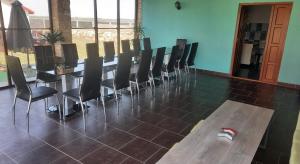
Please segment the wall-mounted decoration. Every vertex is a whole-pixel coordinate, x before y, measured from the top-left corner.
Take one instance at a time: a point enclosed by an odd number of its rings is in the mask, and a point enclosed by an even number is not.
[[[175,4],[176,9],[179,10],[182,8],[181,3],[178,1],[176,1]]]

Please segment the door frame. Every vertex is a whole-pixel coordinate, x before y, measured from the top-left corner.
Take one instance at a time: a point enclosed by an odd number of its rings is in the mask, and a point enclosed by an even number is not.
[[[230,72],[230,77],[233,77],[250,81],[258,81],[263,83],[267,83],[260,80],[260,76],[258,80],[241,77],[234,76],[234,67],[235,61],[237,57],[237,54],[235,54],[237,46],[238,46],[237,39],[239,31],[238,32],[241,21],[240,19],[241,17],[241,12],[243,7],[252,6],[256,6],[269,5],[273,7],[275,5],[291,5],[293,8],[293,2],[255,2],[251,3],[240,3],[239,5],[238,12],[235,30],[234,38],[234,42],[232,53],[231,63]],[[265,47],[263,55],[263,59],[262,63],[264,63],[264,57],[266,52],[266,48]],[[267,39],[269,36],[270,26],[269,25],[268,30]],[[272,12],[271,14],[269,24],[271,23]],[[261,71],[263,70],[260,70],[260,74],[261,76]]]

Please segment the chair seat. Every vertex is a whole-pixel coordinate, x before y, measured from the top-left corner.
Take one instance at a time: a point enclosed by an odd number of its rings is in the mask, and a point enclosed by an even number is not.
[[[113,87],[114,83],[114,79],[107,79],[102,81],[102,86],[109,88],[113,88],[111,89],[115,88]]]
[[[80,100],[79,89],[80,88],[74,88],[76,89],[72,89],[67,91],[63,93],[63,95],[69,98],[74,100],[75,101],[79,101]]]
[[[60,77],[55,75],[43,72],[39,72],[38,74],[37,72],[37,80],[40,81],[47,83],[51,83],[60,81],[61,79]]]
[[[31,88],[32,94],[32,102],[47,98],[48,97],[53,96],[53,95],[58,93],[58,91],[52,88],[48,87],[40,86],[42,87]],[[17,95],[17,97],[26,101],[30,101],[29,100],[30,95],[26,93],[21,93]]]
[[[78,71],[80,72],[74,72],[70,74],[72,76],[78,78],[80,78],[84,76],[84,72],[82,71]]]

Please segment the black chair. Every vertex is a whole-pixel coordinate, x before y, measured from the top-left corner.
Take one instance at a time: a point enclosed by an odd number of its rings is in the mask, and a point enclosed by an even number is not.
[[[115,50],[114,43],[113,41],[108,41],[103,43],[104,47],[104,51],[105,55],[104,58],[104,62],[110,62],[114,61],[115,54]]]
[[[172,72],[173,74],[174,72],[177,79],[177,75],[175,70],[176,60],[177,56],[176,56],[179,50],[179,46],[173,46],[169,60],[169,61],[167,65],[163,67],[163,76],[166,77],[167,77],[169,83],[170,79],[171,75],[172,77]]]
[[[149,82],[149,74],[151,62],[152,56],[152,50],[143,50],[142,53],[141,60],[138,67],[137,73],[131,74],[130,77],[130,86],[131,88],[132,84],[136,86],[138,93],[139,94],[140,87],[139,89],[140,84],[146,83]],[[152,87],[151,81],[150,84]]]
[[[189,54],[191,46],[191,44],[186,44],[184,50],[183,54],[179,62],[179,67],[177,68],[181,69],[185,69],[187,64],[187,58]]]
[[[187,65],[186,68],[189,72],[189,68],[194,68],[194,69],[196,73],[196,68],[194,62],[197,52],[198,46],[198,42],[194,42],[196,43],[192,43],[192,44],[189,56],[187,61]]]
[[[176,45],[180,46],[179,47],[179,49],[184,49],[186,44],[187,44],[187,39],[177,39],[176,41]]]
[[[37,76],[36,81],[36,85],[41,82],[42,83],[47,84],[54,83],[56,89],[56,82],[60,81],[61,80],[59,76],[52,74],[46,72],[51,71],[55,71],[56,67],[55,60],[55,56],[54,58],[52,46],[48,45],[46,46],[34,46],[35,56],[36,64]]]
[[[144,46],[144,50],[151,50],[152,49],[151,46],[151,42],[150,38],[144,38],[143,41]]]
[[[97,43],[88,43],[86,44],[87,58],[96,59],[98,59],[100,57],[99,54],[99,48]]]
[[[83,81],[80,87],[68,91],[64,93],[63,94],[63,102],[65,106],[65,103],[66,99],[71,99],[71,100],[76,102],[80,102],[81,108],[83,115],[84,125],[84,129],[86,129],[85,118],[85,107],[88,107],[83,105],[83,103],[89,101],[93,99],[97,99],[97,101],[100,97],[103,105],[103,106],[105,117],[106,119],[106,114],[104,100],[100,90],[101,89],[102,71],[102,64],[101,64],[100,68],[98,63],[103,63],[103,58],[99,58],[97,59],[85,59],[84,68],[84,72]],[[63,113],[65,113],[65,108],[64,106]]]
[[[121,40],[122,50],[123,53],[126,53],[131,54],[130,43],[130,41],[128,40]]]
[[[62,44],[62,47],[65,61],[64,62],[65,67],[70,68],[74,68],[78,66],[78,62],[79,58],[76,44],[72,43],[64,43],[66,44]],[[78,85],[80,85],[80,78],[82,78],[84,74],[84,72],[82,71],[77,71],[79,72],[74,72],[70,74],[68,74],[76,79],[78,79]]]
[[[130,85],[129,80],[131,65],[131,55],[127,53],[122,53],[124,54],[120,54],[118,59],[118,63],[117,68],[115,73],[114,71],[114,77],[113,79],[109,79],[103,80],[102,85],[103,86],[109,88],[113,88],[116,100],[117,102],[118,98],[118,91],[120,91],[123,89],[127,89]],[[130,87],[131,99],[132,97],[132,88]]]
[[[162,70],[164,59],[166,48],[167,47],[162,47],[157,49],[157,53],[155,57],[155,62],[153,67],[150,73],[151,80],[154,86],[155,86],[155,81],[153,80],[158,79],[160,80],[160,79],[164,81],[163,74],[162,75]]]
[[[13,112],[13,122],[15,125],[15,107],[17,99],[17,98],[25,101],[28,102],[27,113],[27,130],[29,133],[29,116],[31,108],[32,103],[49,97],[56,96],[58,104],[60,119],[61,117],[61,112],[59,100],[57,96],[57,90],[47,87],[43,86],[31,88],[27,85],[25,77],[23,73],[23,72],[19,58],[11,56],[6,56],[7,67],[14,82],[16,90],[12,108]]]
[[[178,39],[176,40],[176,44],[178,47],[178,51],[176,57],[177,55],[176,60],[176,67],[177,69],[176,72],[177,70],[179,75],[181,71],[180,70],[180,61],[183,56],[185,48],[186,42],[187,44],[187,39]]]
[[[140,56],[141,48],[140,39],[134,39],[132,40],[133,48],[133,56],[136,58]]]
[[[64,63],[66,67],[70,67],[72,68],[77,67],[78,62],[79,58],[76,44],[72,43],[64,43],[66,44],[61,44],[63,50],[64,58]]]

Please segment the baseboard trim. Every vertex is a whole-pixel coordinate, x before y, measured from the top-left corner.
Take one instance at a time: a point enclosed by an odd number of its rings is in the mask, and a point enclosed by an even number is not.
[[[300,85],[287,83],[282,82],[278,82],[277,85],[280,86],[287,88],[295,89],[300,90]]]
[[[226,73],[219,72],[206,70],[202,69],[197,69],[197,72],[203,73],[208,75],[212,75],[222,77],[231,78],[231,75]]]
[[[246,78],[236,77],[226,73],[216,72],[217,71],[212,71],[201,69],[197,69],[197,72],[203,73],[209,75],[222,77],[227,78],[243,80],[248,81],[260,83],[272,85],[278,86],[291,89],[295,89],[300,90],[300,85],[287,83],[281,82],[277,82],[277,84],[274,84],[266,83],[256,80],[248,79]]]

